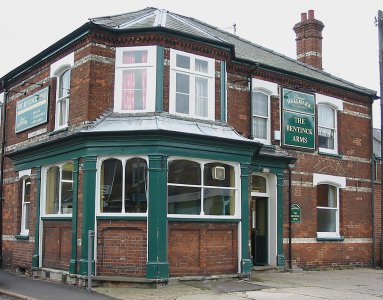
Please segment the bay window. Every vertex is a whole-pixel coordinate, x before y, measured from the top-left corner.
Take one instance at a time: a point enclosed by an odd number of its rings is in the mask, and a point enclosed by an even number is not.
[[[170,66],[171,70],[170,79],[170,100],[169,109],[170,113],[191,117],[214,120],[215,116],[215,91],[214,89],[215,63],[214,59],[191,54],[171,49],[170,58]]]
[[[181,159],[169,160],[168,175],[168,215],[175,215],[215,216],[233,216],[239,214],[238,203],[237,187],[238,181],[237,177],[238,173],[235,166],[219,162],[203,162]]]
[[[137,112],[154,111],[155,105],[155,84],[156,80],[155,75],[156,51],[156,47],[152,46],[146,47],[125,47],[116,49],[115,76],[115,86],[114,109],[117,112]]]
[[[43,180],[45,185],[44,198],[45,196],[45,215],[68,215],[72,214],[73,194],[73,163],[69,162],[67,163],[61,164],[49,167],[45,169]]]
[[[146,213],[147,209],[148,175],[147,161],[145,159],[136,157],[130,158],[110,158],[102,159],[99,163],[99,180],[99,212],[104,214],[111,213]]]

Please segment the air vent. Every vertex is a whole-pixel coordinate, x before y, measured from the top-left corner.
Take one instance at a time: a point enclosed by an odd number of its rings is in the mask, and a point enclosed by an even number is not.
[[[225,168],[221,166],[217,166],[212,168],[212,176],[214,180],[225,180]]]

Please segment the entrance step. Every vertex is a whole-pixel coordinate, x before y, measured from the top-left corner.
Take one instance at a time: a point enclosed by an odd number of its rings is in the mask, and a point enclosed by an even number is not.
[[[253,266],[252,270],[255,272],[259,272],[274,271],[279,272],[280,270],[281,269],[273,266]]]

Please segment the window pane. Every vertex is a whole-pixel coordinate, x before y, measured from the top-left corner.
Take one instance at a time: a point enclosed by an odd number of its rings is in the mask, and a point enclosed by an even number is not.
[[[123,70],[122,87],[122,110],[142,110],[146,109],[146,104],[147,82],[147,69],[138,69],[136,70]]]
[[[56,166],[48,169],[47,173],[46,184],[46,208],[45,210],[46,214],[57,214],[59,210],[59,200],[60,172],[60,168]]]
[[[189,76],[181,73],[177,73],[176,76],[176,89],[177,93],[181,93],[188,94],[190,93],[190,89]]]
[[[67,106],[68,102],[66,98],[57,102],[59,114],[58,115],[59,121],[58,119],[58,124],[59,126],[63,126],[66,125],[68,120],[67,115]]]
[[[201,208],[201,188],[190,187],[178,186],[172,186],[168,185],[168,214],[184,214],[199,215]]]
[[[73,163],[69,163],[62,166],[61,198],[61,212],[65,214],[68,213],[72,213],[73,193],[73,180],[72,176],[73,172]]]
[[[176,112],[178,113],[189,114],[189,108],[190,88],[189,75],[182,74],[177,72],[176,77]]]
[[[333,186],[324,184],[322,185],[318,185],[317,188],[317,206],[323,207],[336,208],[337,206],[337,188]]]
[[[70,74],[71,74],[70,70],[66,70],[59,78],[59,83],[58,81],[59,86],[58,93],[59,98],[69,96],[70,88]]]
[[[181,68],[190,69],[190,59],[189,57],[177,54],[176,57],[176,66]]]
[[[100,190],[100,212],[122,212],[122,161],[115,159],[108,159],[103,162],[101,167]]]
[[[201,171],[199,163],[194,162],[186,160],[174,160],[169,163],[168,183],[182,184],[199,185],[201,184]]]
[[[123,64],[130,64],[147,63],[147,50],[138,50],[136,51],[124,51],[123,54]]]
[[[185,114],[189,114],[189,95],[181,94],[176,93],[176,112],[179,113]]]
[[[208,62],[203,60],[197,59],[195,61],[195,71],[204,73],[208,73]]]
[[[206,78],[202,78],[196,77],[195,92],[196,97],[195,106],[195,113],[197,116],[206,117],[208,116],[208,81]]]
[[[235,215],[235,190],[228,189],[210,188],[204,188],[204,213],[207,215]]]
[[[147,209],[147,164],[145,160],[140,158],[135,158],[127,161],[125,169],[125,212],[134,213],[145,213]]]
[[[218,163],[209,163],[204,165],[204,185],[207,186],[233,187],[235,187],[235,176],[234,167],[231,166],[226,164]]]
[[[24,190],[24,197],[23,202],[25,203],[30,202],[31,192],[31,182],[30,178],[28,178],[24,180],[24,185],[25,183]]]
[[[25,230],[29,230],[29,224],[30,208],[30,203],[25,203],[24,206],[24,228]]]
[[[253,134],[255,138],[264,139],[266,140],[267,138],[267,119],[265,118],[257,117],[253,117]]]
[[[318,125],[323,127],[332,128],[334,129],[335,127],[335,110],[328,106],[324,105],[319,105],[318,108]]]
[[[254,92],[253,95],[252,101],[253,107],[253,114],[259,116],[268,117],[268,96],[262,93],[258,92]]]
[[[265,193],[267,192],[266,178],[265,178],[261,176],[253,175],[252,178],[252,192]]]
[[[336,232],[336,209],[324,209],[318,208],[317,211],[317,232]]]
[[[335,133],[333,129],[318,127],[318,139],[319,147],[324,148],[330,149],[334,149],[335,142],[334,141],[334,135]]]

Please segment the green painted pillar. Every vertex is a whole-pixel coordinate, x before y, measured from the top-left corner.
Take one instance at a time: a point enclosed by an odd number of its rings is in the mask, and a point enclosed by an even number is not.
[[[241,241],[242,239],[241,249],[242,253],[241,254],[242,259],[241,264],[241,273],[246,276],[250,275],[252,267],[252,262],[250,258],[249,243],[249,180],[250,170],[249,172],[250,165],[246,163],[241,163]]]
[[[149,188],[148,211],[148,226],[147,230],[148,234],[148,253],[146,269],[146,277],[152,279],[169,278],[169,266],[167,254],[168,241],[167,230],[167,157],[162,155],[149,155]]]
[[[72,274],[76,274],[77,270],[77,229],[78,207],[78,189],[79,167],[79,161],[77,158],[73,163],[73,191],[72,214],[72,228],[71,257],[69,263],[69,272]]]
[[[39,236],[40,230],[40,204],[41,184],[41,167],[36,167],[36,200],[35,198],[36,204],[36,208],[35,229],[35,237],[34,254],[32,258],[32,267],[35,268],[39,268],[39,250],[40,234]]]
[[[164,78],[163,80],[164,74],[164,47],[162,46],[157,46],[156,73],[156,105],[155,103],[156,112],[163,112],[163,86]]]
[[[277,178],[277,266],[280,267],[284,267],[285,265],[285,259],[283,245],[283,205],[284,205],[283,201],[283,197],[284,193],[283,194],[284,178],[283,170],[282,168],[278,174],[276,174]]]
[[[94,231],[95,227],[95,195],[96,173],[96,169],[97,157],[93,156],[88,156],[84,158],[83,165],[83,187],[82,210],[82,222],[81,245],[81,258],[79,261],[79,274],[83,275],[87,275],[88,251],[88,231],[90,230]],[[93,266],[94,268],[94,261],[91,257]]]

